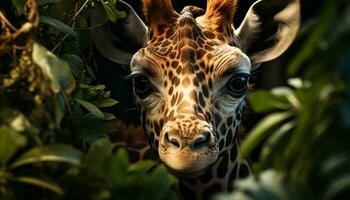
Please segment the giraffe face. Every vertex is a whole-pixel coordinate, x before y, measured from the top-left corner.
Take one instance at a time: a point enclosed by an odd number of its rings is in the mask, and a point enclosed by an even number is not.
[[[158,153],[160,158],[171,171],[180,178],[179,188],[184,199],[207,199],[214,191],[232,189],[232,181],[237,177],[241,177],[242,165],[242,160],[238,158],[236,133],[242,117],[250,71],[254,70],[262,63],[275,59],[288,49],[295,38],[300,25],[300,0],[257,0],[249,9],[242,23],[235,30],[232,23],[238,0],[207,0],[206,12],[196,7],[185,7],[180,14],[173,9],[171,0],[142,0],[147,27],[130,5],[120,0],[115,4],[119,10],[125,10],[129,15],[114,22],[105,23],[104,11],[101,7],[95,14],[103,26],[97,29],[95,40],[95,46],[103,56],[114,62],[127,65],[131,63],[132,77],[136,99],[140,108],[142,124],[150,144]],[[125,46],[139,51],[133,55]]]
[[[131,64],[132,77],[134,86],[134,91],[141,114],[141,122],[150,144],[158,153],[160,158],[171,171],[178,176],[197,177],[216,161],[221,153],[228,150],[234,142],[237,130],[240,123],[248,87],[248,83],[251,66],[249,58],[235,44],[233,29],[219,30],[209,26],[200,18],[194,18],[189,12],[185,12],[171,24],[161,24],[155,29],[150,32],[151,36],[146,46],[138,51],[133,57]]]

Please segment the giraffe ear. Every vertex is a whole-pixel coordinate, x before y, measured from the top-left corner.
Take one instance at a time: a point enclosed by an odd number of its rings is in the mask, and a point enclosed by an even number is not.
[[[121,0],[119,0],[116,5],[116,9],[127,12],[127,17],[118,19],[116,22],[106,22],[107,18],[105,12],[101,6],[97,6],[92,15],[93,20],[95,20],[97,24],[105,24],[95,30],[95,45],[97,49],[103,56],[112,61],[121,64],[129,65],[133,55],[136,52],[145,45],[147,36],[147,28],[144,23],[140,18],[135,11],[130,5],[126,3]]]
[[[153,33],[156,34],[162,30],[162,26],[174,23],[174,21],[178,18],[179,14],[173,8],[171,0],[143,0],[143,4],[144,14],[146,18],[146,20],[150,29],[151,36],[152,38]]]
[[[257,67],[260,63],[272,60],[281,55],[291,44],[295,38],[300,25],[300,5],[299,0],[280,0],[276,1],[268,0],[259,0],[251,6],[245,18],[239,28],[234,32],[240,39],[243,52],[247,53],[251,60],[253,67]]]
[[[235,11],[236,10],[237,0],[207,0],[207,9],[205,15],[210,21],[212,23],[218,26],[222,26],[222,25],[227,23],[230,24],[232,23]]]

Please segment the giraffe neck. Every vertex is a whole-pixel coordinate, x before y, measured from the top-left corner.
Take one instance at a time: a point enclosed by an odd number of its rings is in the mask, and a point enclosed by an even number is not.
[[[250,170],[247,161],[240,159],[238,155],[238,143],[239,142],[235,141],[228,150],[222,153],[219,157],[217,161],[204,174],[199,177],[195,179],[188,180],[184,179],[179,179],[179,190],[181,194],[183,199],[200,200],[210,199],[212,195],[218,192],[227,192],[233,190],[233,181],[239,178],[247,176],[250,172]]]

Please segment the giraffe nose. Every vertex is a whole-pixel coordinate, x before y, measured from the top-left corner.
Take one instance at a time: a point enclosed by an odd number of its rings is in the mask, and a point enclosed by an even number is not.
[[[180,139],[178,135],[172,134],[170,133],[172,132],[166,132],[164,136],[164,143],[174,147],[179,148],[181,147]]]
[[[211,136],[210,132],[206,132],[208,131],[205,132],[200,135],[196,137],[195,138],[193,141],[192,145],[190,146],[192,146],[192,150],[197,151],[195,150],[199,150],[206,147],[211,147]]]
[[[172,147],[176,149],[180,149],[185,147],[189,147],[192,151],[200,151],[200,150],[214,146],[214,139],[212,135],[209,131],[203,131],[202,133],[198,134],[192,138],[188,138],[180,137],[180,135],[175,131],[169,131],[164,133],[163,145],[167,145]]]

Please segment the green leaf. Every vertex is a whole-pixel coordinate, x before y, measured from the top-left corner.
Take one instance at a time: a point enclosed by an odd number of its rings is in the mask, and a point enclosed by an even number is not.
[[[117,152],[116,153],[116,157],[117,159],[120,163],[121,164],[124,166],[128,166],[130,162],[129,159],[128,153],[127,153],[126,149],[122,148],[119,148]]]
[[[100,0],[100,2],[104,9],[106,13],[107,17],[110,21],[114,22],[119,18],[123,18],[127,16],[126,12],[122,11],[118,11],[115,6],[116,2],[116,0],[110,0],[106,2],[104,0]]]
[[[289,85],[297,89],[301,89],[305,88],[306,89],[311,87],[311,83],[308,81],[304,81],[300,78],[291,78],[289,79],[288,80],[288,85]]]
[[[92,130],[96,131],[100,133],[103,132],[103,133],[107,132],[111,132],[116,131],[116,127],[111,122],[107,121],[104,121],[107,119],[101,120],[90,113],[89,113],[85,115],[84,115],[79,124],[79,126],[83,128],[83,129]]]
[[[160,165],[152,172],[149,178],[151,180],[151,184],[153,180],[153,185],[154,183],[157,188],[154,192],[156,192],[156,194],[152,194],[153,198],[161,200],[162,199],[180,199],[175,197],[177,196],[172,192],[172,187],[177,183],[177,179],[171,174],[169,172],[165,167],[164,165]]]
[[[78,33],[73,30],[72,28],[60,21],[56,19],[41,15],[40,18],[40,20],[42,23],[50,25],[56,28],[64,33],[68,34],[75,37],[76,38],[78,38]]]
[[[142,171],[144,172],[154,165],[156,163],[152,160],[143,160],[141,161],[136,163],[130,166],[128,170],[131,171]]]
[[[60,94],[56,96],[54,103],[55,124],[58,129],[61,125],[61,123],[65,115],[66,110],[64,98],[63,94]]]
[[[110,98],[107,99],[105,99],[98,101],[94,102],[94,104],[98,107],[109,107],[113,106],[119,102],[114,99]]]
[[[271,93],[276,96],[281,97],[285,97],[295,110],[300,110],[302,105],[301,106],[301,102],[298,99],[295,92],[290,88],[286,87],[279,87],[271,90]]]
[[[55,183],[40,179],[33,177],[28,177],[22,176],[24,177],[15,177],[11,179],[18,182],[19,182],[28,184],[40,187],[46,189],[47,189],[58,194],[63,195],[64,193],[60,186]]]
[[[87,155],[87,159],[92,161],[96,159],[102,155],[106,155],[110,154],[110,147],[111,143],[106,139],[100,139],[93,143]]]
[[[85,162],[90,168],[91,169],[98,170],[98,168],[100,168],[107,156],[110,155],[110,142],[106,139],[99,139],[93,143],[89,151],[86,156],[85,161]]]
[[[288,112],[283,112],[281,113],[275,113],[271,114],[266,117],[255,126],[248,135],[246,139],[243,142],[240,148],[241,152],[241,157],[244,158],[249,155],[252,150],[261,142],[262,142],[264,138],[268,135],[268,131],[273,127],[279,123],[283,121],[292,116],[292,113]]]
[[[84,128],[76,132],[79,139],[80,140],[83,142],[89,144],[87,145],[91,145],[96,141],[100,139],[105,139],[106,137],[106,136],[95,130],[84,127]]]
[[[0,129],[0,166],[4,167],[17,151],[20,148],[26,145],[26,138],[22,135],[18,133],[13,129],[9,127],[5,126],[1,126]]]
[[[96,117],[100,119],[104,119],[104,113],[98,108],[94,105],[89,102],[86,101],[81,99],[75,99],[77,98],[73,99],[77,102],[92,114]]]
[[[177,181],[177,179],[171,174],[169,172],[164,165],[160,165],[155,169],[151,175],[151,178],[155,179],[153,180],[165,179],[161,181],[163,181],[169,186],[176,183]]]
[[[264,112],[269,111],[275,109],[287,109],[289,106],[287,102],[285,100],[278,97],[274,95],[270,92],[265,90],[257,90],[249,95],[250,102],[252,107],[255,112]]]
[[[46,49],[45,47],[40,44],[35,42],[33,46],[33,52],[32,54],[33,60],[41,69],[46,78],[49,80],[52,91],[56,93],[63,91],[69,94],[74,90],[76,85],[75,80],[73,76],[70,71],[69,66],[66,62],[60,59],[54,54]]]
[[[234,191],[230,194],[223,194],[216,196],[215,200],[271,200],[294,199],[302,199],[297,191],[297,187],[295,183],[284,174],[274,170],[266,170],[258,175],[258,177],[250,176],[244,179],[236,181],[234,186]]]
[[[104,120],[112,120],[116,119],[115,115],[111,113],[104,113]]]
[[[293,121],[291,122],[289,122],[282,125],[273,133],[271,135],[263,147],[261,152],[260,159],[260,164],[264,165],[265,164],[267,165],[271,163],[271,160],[273,160],[273,157],[277,155],[280,151],[278,148],[279,147],[285,143],[282,141],[281,140],[289,137],[283,137],[286,136],[288,132],[289,133],[292,128],[295,127],[295,122]]]
[[[72,54],[65,54],[61,57],[66,61],[67,61],[70,67],[70,69],[74,76],[78,79],[79,79],[82,77],[82,73],[83,75],[85,69],[84,68],[85,65],[83,61],[79,56]]]
[[[34,147],[26,152],[14,161],[14,163],[10,165],[10,168],[16,168],[25,165],[38,163],[43,162],[57,162],[68,163],[74,165],[79,165],[81,160],[81,152],[70,146],[62,144],[50,144],[52,145]]]

